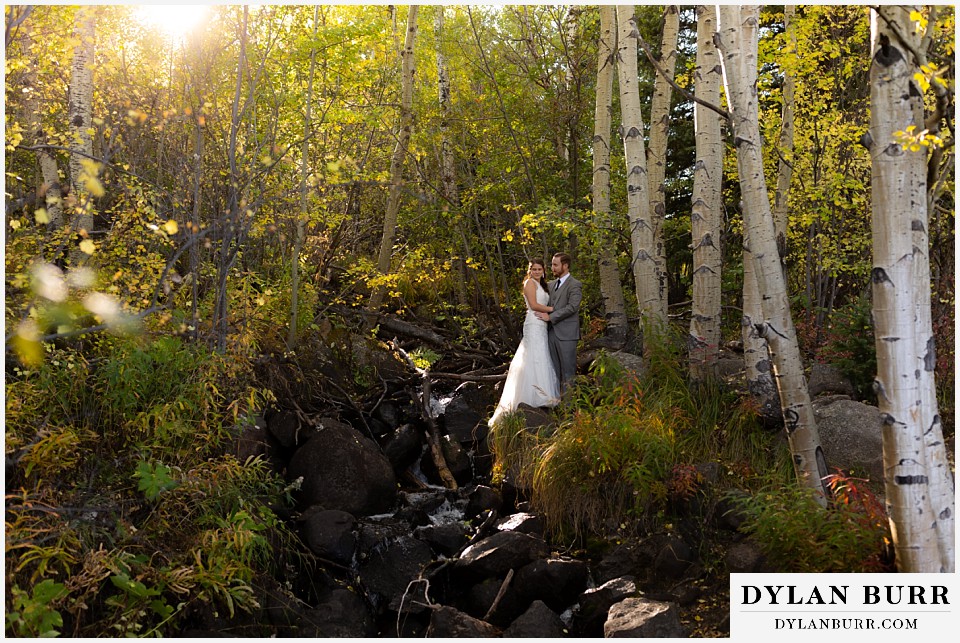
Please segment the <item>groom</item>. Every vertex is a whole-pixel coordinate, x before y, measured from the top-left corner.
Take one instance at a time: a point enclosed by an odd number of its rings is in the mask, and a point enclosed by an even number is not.
[[[549,304],[553,309],[553,313],[534,313],[539,319],[549,322],[548,333],[551,357],[561,386],[561,393],[565,392],[576,375],[576,358],[577,346],[580,335],[579,310],[582,297],[582,284],[570,274],[570,256],[564,253],[557,253],[552,257],[551,268],[556,279],[549,286],[550,295]]]

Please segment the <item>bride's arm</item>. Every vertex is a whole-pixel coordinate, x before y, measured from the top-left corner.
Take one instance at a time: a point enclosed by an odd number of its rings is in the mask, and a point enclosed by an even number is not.
[[[528,279],[524,284],[523,289],[523,293],[528,306],[533,311],[549,313],[553,311],[552,307],[539,304],[536,300],[536,288],[540,286],[532,279]]]

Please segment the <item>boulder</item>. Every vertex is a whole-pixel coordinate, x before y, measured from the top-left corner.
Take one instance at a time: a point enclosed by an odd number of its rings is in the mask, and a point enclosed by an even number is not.
[[[883,466],[880,410],[876,407],[842,397],[818,397],[812,404],[820,436],[821,443],[829,468],[838,467],[856,476],[868,478],[877,485],[883,485]]]
[[[626,351],[615,351],[607,354],[617,362],[628,372],[640,377],[647,371],[642,357]]]
[[[441,437],[440,442],[441,450],[448,468],[456,481],[460,486],[469,483],[474,476],[470,459],[457,440],[447,435]],[[421,470],[428,479],[440,481],[439,474],[434,462],[431,451],[427,448],[421,456],[420,465]]]
[[[478,485],[468,492],[468,501],[464,511],[464,518],[469,519],[473,518],[487,510],[499,511],[503,505],[503,499],[499,491],[484,485]]]
[[[586,586],[588,571],[587,566],[583,561],[555,559],[539,559],[524,566],[517,571],[509,592],[511,601],[523,608],[536,600],[542,601],[553,610],[561,612],[575,602],[576,598],[583,592]]]
[[[304,506],[320,505],[327,509],[338,509],[359,516],[384,512],[394,504],[396,497],[396,480],[392,466],[373,441],[365,437],[348,425],[326,418],[321,421],[320,429],[302,446],[295,452],[289,464],[288,479],[304,478],[299,493],[299,502]]]
[[[542,517],[532,513],[524,512],[519,512],[505,517],[499,520],[495,525],[497,530],[502,531],[515,531],[521,533],[543,537],[545,533],[545,523]]]
[[[239,461],[244,462],[251,458],[259,457],[274,464],[275,470],[280,470],[279,459],[275,457],[276,441],[268,432],[264,423],[245,425],[236,440],[234,451]],[[11,473],[11,465],[16,465],[12,457],[7,456],[7,481],[14,477]]]
[[[461,443],[467,445],[483,443],[486,439],[488,428],[486,420],[492,412],[492,408],[496,402],[493,398],[491,387],[485,387],[473,382],[465,382],[455,389],[453,398],[447,405],[442,416],[444,426],[448,434]]]
[[[441,525],[431,525],[419,527],[414,531],[414,536],[428,544],[438,554],[446,556],[454,556],[467,541],[468,536],[466,527],[458,523],[450,523]]]
[[[448,606],[443,606],[433,611],[426,636],[430,638],[491,638],[500,636],[500,630],[494,626],[490,624],[472,617],[467,614]]]
[[[360,576],[369,591],[379,595],[384,599],[388,608],[393,611],[400,611],[402,599],[404,610],[424,610],[422,593],[426,585],[421,583],[420,591],[416,592],[417,587],[411,588],[411,595],[403,598],[411,582],[419,576],[424,566],[432,560],[432,552],[427,544],[411,536],[403,536],[379,550],[372,551],[360,566]]]
[[[610,608],[607,620],[604,625],[604,638],[684,638],[685,634],[679,620],[679,608],[671,603],[653,601],[640,597],[631,597],[614,605]]]
[[[720,528],[735,532],[739,530],[740,526],[745,522],[747,515],[740,505],[739,501],[750,497],[747,493],[741,490],[734,489],[728,492],[717,501],[713,513],[713,521],[716,526]]]
[[[759,546],[756,542],[749,538],[742,541],[735,543],[728,548],[725,557],[726,566],[728,571],[732,573],[755,573],[763,571],[764,565],[766,558]]]
[[[516,532],[504,531],[495,534],[472,545],[465,550],[455,564],[455,568],[464,574],[482,578],[506,574],[510,569],[517,569],[549,554],[549,548],[543,539]]]
[[[566,634],[563,622],[557,614],[553,611],[542,601],[536,599],[524,613],[511,623],[503,633],[503,638],[560,638]]]
[[[633,576],[623,576],[608,581],[599,587],[588,589],[581,594],[578,600],[578,606],[574,615],[574,624],[577,635],[583,637],[602,637],[604,624],[610,607],[628,597],[637,593],[637,586]]]
[[[297,446],[305,442],[311,431],[311,427],[302,427],[300,418],[295,411],[282,410],[273,410],[266,416],[266,428],[281,446],[289,449]]]
[[[383,444],[383,451],[395,471],[401,473],[420,458],[423,451],[423,432],[411,424],[405,424],[393,430]]]
[[[345,566],[349,566],[357,549],[358,539],[355,529],[357,520],[349,513],[338,510],[318,510],[305,515],[301,529],[305,543],[314,554],[321,558]]]
[[[298,624],[296,636],[306,638],[345,638],[368,637],[376,635],[373,619],[361,597],[346,589],[335,589],[320,604],[304,613]]]
[[[855,395],[855,390],[849,379],[837,368],[829,364],[815,363],[811,368],[808,380],[808,391],[811,398],[826,394],[837,394],[849,396]]]
[[[680,538],[673,536],[668,536],[662,547],[655,557],[653,566],[655,574],[659,577],[675,580],[679,580],[694,561],[695,555],[688,545]]]

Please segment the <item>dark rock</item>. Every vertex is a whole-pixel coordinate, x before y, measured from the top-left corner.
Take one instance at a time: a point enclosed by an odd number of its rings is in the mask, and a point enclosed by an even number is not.
[[[470,616],[451,607],[444,606],[433,611],[426,636],[430,638],[491,638],[500,636],[500,630],[494,626]]]
[[[395,427],[399,425],[400,414],[398,406],[391,401],[387,400],[380,403],[373,413],[373,418],[381,422],[389,427]]]
[[[646,371],[644,360],[639,356],[629,352],[624,351],[609,352],[607,355],[617,362],[629,373],[642,377]]]
[[[392,432],[383,444],[383,452],[390,462],[395,472],[402,472],[419,459],[423,451],[423,433],[411,424],[404,424]]]
[[[745,366],[744,359],[741,357],[737,358],[731,357],[720,358],[717,363],[717,373],[722,378],[727,378],[739,375],[745,370]]]
[[[444,457],[445,463],[459,485],[465,485],[473,479],[473,473],[470,458],[457,441],[449,436],[442,436],[440,440],[441,451]],[[421,471],[427,478],[441,482],[439,474],[433,459],[432,452],[427,448],[421,457],[420,464]]]
[[[245,426],[237,439],[234,451],[239,461],[244,462],[251,458],[260,457],[269,461],[273,450],[271,446],[272,437],[263,425],[254,424]],[[10,470],[12,460],[8,455],[7,472],[7,480],[11,479]]]
[[[719,463],[715,462],[707,462],[696,465],[696,469],[703,478],[703,482],[708,485],[715,485],[719,482],[721,474],[721,468]]]
[[[275,410],[268,415],[267,422],[267,429],[272,436],[277,440],[280,445],[286,448],[292,448],[301,444],[306,441],[306,438],[310,433],[309,427],[302,430],[300,418],[296,412],[285,410]]]
[[[485,442],[488,431],[486,420],[490,415],[495,402],[491,388],[482,386],[472,382],[465,382],[456,389],[453,399],[447,404],[442,417],[447,433],[462,444],[480,444]]]
[[[404,536],[390,543],[382,549],[371,552],[360,566],[360,576],[368,590],[382,597],[390,610],[399,611],[401,600],[404,600],[404,609],[418,611],[424,608],[408,598],[403,599],[411,581],[419,576],[424,566],[432,560],[432,552],[427,544],[411,536]]]
[[[414,536],[430,545],[436,553],[448,556],[455,555],[467,541],[468,537],[466,527],[458,523],[451,523],[442,525],[431,525],[419,527],[414,531]]]
[[[500,589],[504,578],[495,577],[488,578],[470,587],[458,605],[462,610],[475,617],[481,619],[486,615],[493,603]]]
[[[524,403],[518,405],[518,410],[523,412],[525,418],[525,422],[528,430],[534,432],[556,425],[556,420],[552,413],[548,410],[530,406]]]
[[[679,620],[679,610],[675,604],[647,600],[641,597],[632,597],[614,605],[610,609],[604,628],[604,638],[684,638],[685,634]]]
[[[470,519],[489,509],[495,511],[499,511],[503,505],[503,498],[499,492],[487,486],[482,485],[478,485],[468,493],[468,502],[464,510],[464,518]]]
[[[291,458],[288,475],[290,479],[304,478],[298,497],[302,505],[321,505],[328,509],[338,509],[358,516],[375,514],[387,510],[394,504],[396,496],[396,479],[390,463],[374,442],[347,425],[328,419],[323,419],[319,430]]]
[[[402,501],[408,506],[419,509],[429,514],[441,507],[447,500],[445,492],[429,491],[421,492],[401,492],[400,495]]]
[[[633,576],[623,576],[609,581],[598,587],[587,590],[581,594],[577,602],[578,606],[574,616],[574,624],[577,635],[584,637],[597,637],[603,635],[603,627],[610,607],[628,597],[637,593],[637,587]]]
[[[713,512],[714,522],[717,527],[731,531],[738,531],[747,518],[747,515],[740,505],[740,501],[749,497],[746,492],[739,490],[732,490],[723,496],[718,500]]]
[[[413,528],[431,524],[428,514],[421,509],[414,507],[402,507],[393,514],[394,519],[400,520],[407,523]]]
[[[812,404],[823,450],[829,459],[827,463],[830,468],[838,467],[859,477],[869,478],[872,482],[881,485],[884,478],[880,413],[879,408],[844,398],[828,397],[815,399]]]
[[[839,369],[829,364],[814,363],[812,367],[808,381],[808,392],[811,399],[826,393],[851,396],[855,395],[855,390],[849,379],[845,377]]]
[[[679,538],[671,536],[667,538],[665,543],[658,553],[654,561],[654,570],[658,577],[676,580],[680,579],[695,559],[695,555],[688,545]]]
[[[751,539],[747,539],[730,546],[725,556],[727,570],[732,573],[753,573],[762,571],[766,559],[765,556],[757,543]]]
[[[531,513],[520,512],[520,513],[512,514],[500,520],[496,524],[496,529],[500,531],[515,531],[521,533],[543,537],[545,533],[545,524],[542,517]]]
[[[536,600],[530,606],[527,611],[511,623],[503,633],[503,638],[557,638],[562,637],[566,634],[563,622],[558,615],[549,608],[543,601]]]
[[[410,525],[404,521],[391,518],[372,521],[359,520],[359,536],[360,558],[364,560],[375,550],[383,549],[389,542],[410,534]]]
[[[481,577],[499,576],[513,569],[517,569],[537,559],[546,557],[550,549],[542,539],[515,532],[506,531],[497,533],[472,545],[465,550],[455,564],[455,568],[466,574]]]
[[[681,606],[687,606],[691,605],[699,598],[703,595],[703,589],[693,581],[683,583],[673,589],[672,592],[675,602]]]
[[[305,542],[312,552],[319,557],[345,566],[349,566],[357,549],[358,539],[355,529],[357,520],[349,513],[338,510],[322,510],[306,514],[301,529]]]
[[[341,638],[370,637],[376,634],[373,619],[361,597],[346,589],[336,589],[331,592],[320,604],[304,613],[298,625],[297,636],[304,638]]]
[[[589,570],[584,562],[575,560],[549,559],[541,559],[532,562],[519,569],[510,588],[511,601],[519,605],[521,609],[535,600],[541,600],[554,610],[561,612],[575,602],[576,598],[585,590]]]
[[[652,564],[655,551],[649,552],[632,542],[628,541],[618,546],[603,556],[599,563],[593,567],[593,577],[595,582],[603,584],[610,580],[626,575],[634,576],[640,579]]]

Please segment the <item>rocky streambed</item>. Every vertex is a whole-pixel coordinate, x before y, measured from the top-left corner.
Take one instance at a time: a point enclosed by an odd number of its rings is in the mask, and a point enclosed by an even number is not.
[[[615,527],[579,546],[550,540],[543,517],[533,512],[524,492],[507,484],[491,487],[492,458],[486,444],[486,417],[497,395],[494,385],[465,383],[433,399],[428,423],[413,386],[386,388],[368,411],[351,406],[336,416],[273,407],[245,427],[236,444],[237,457],[263,456],[294,487],[295,511],[277,509],[300,539],[284,557],[284,572],[259,588],[260,612],[230,616],[200,613],[181,634],[186,636],[377,637],[721,637],[729,635],[727,588],[729,571],[769,571],[758,547],[737,531],[741,519],[728,501],[705,494],[674,507],[671,520],[655,533],[623,535]],[[439,428],[439,443],[457,488],[444,487],[427,442],[430,424]],[[698,467],[706,488],[719,481],[720,466],[707,462]],[[549,414],[530,412],[539,421],[550,421]]]

